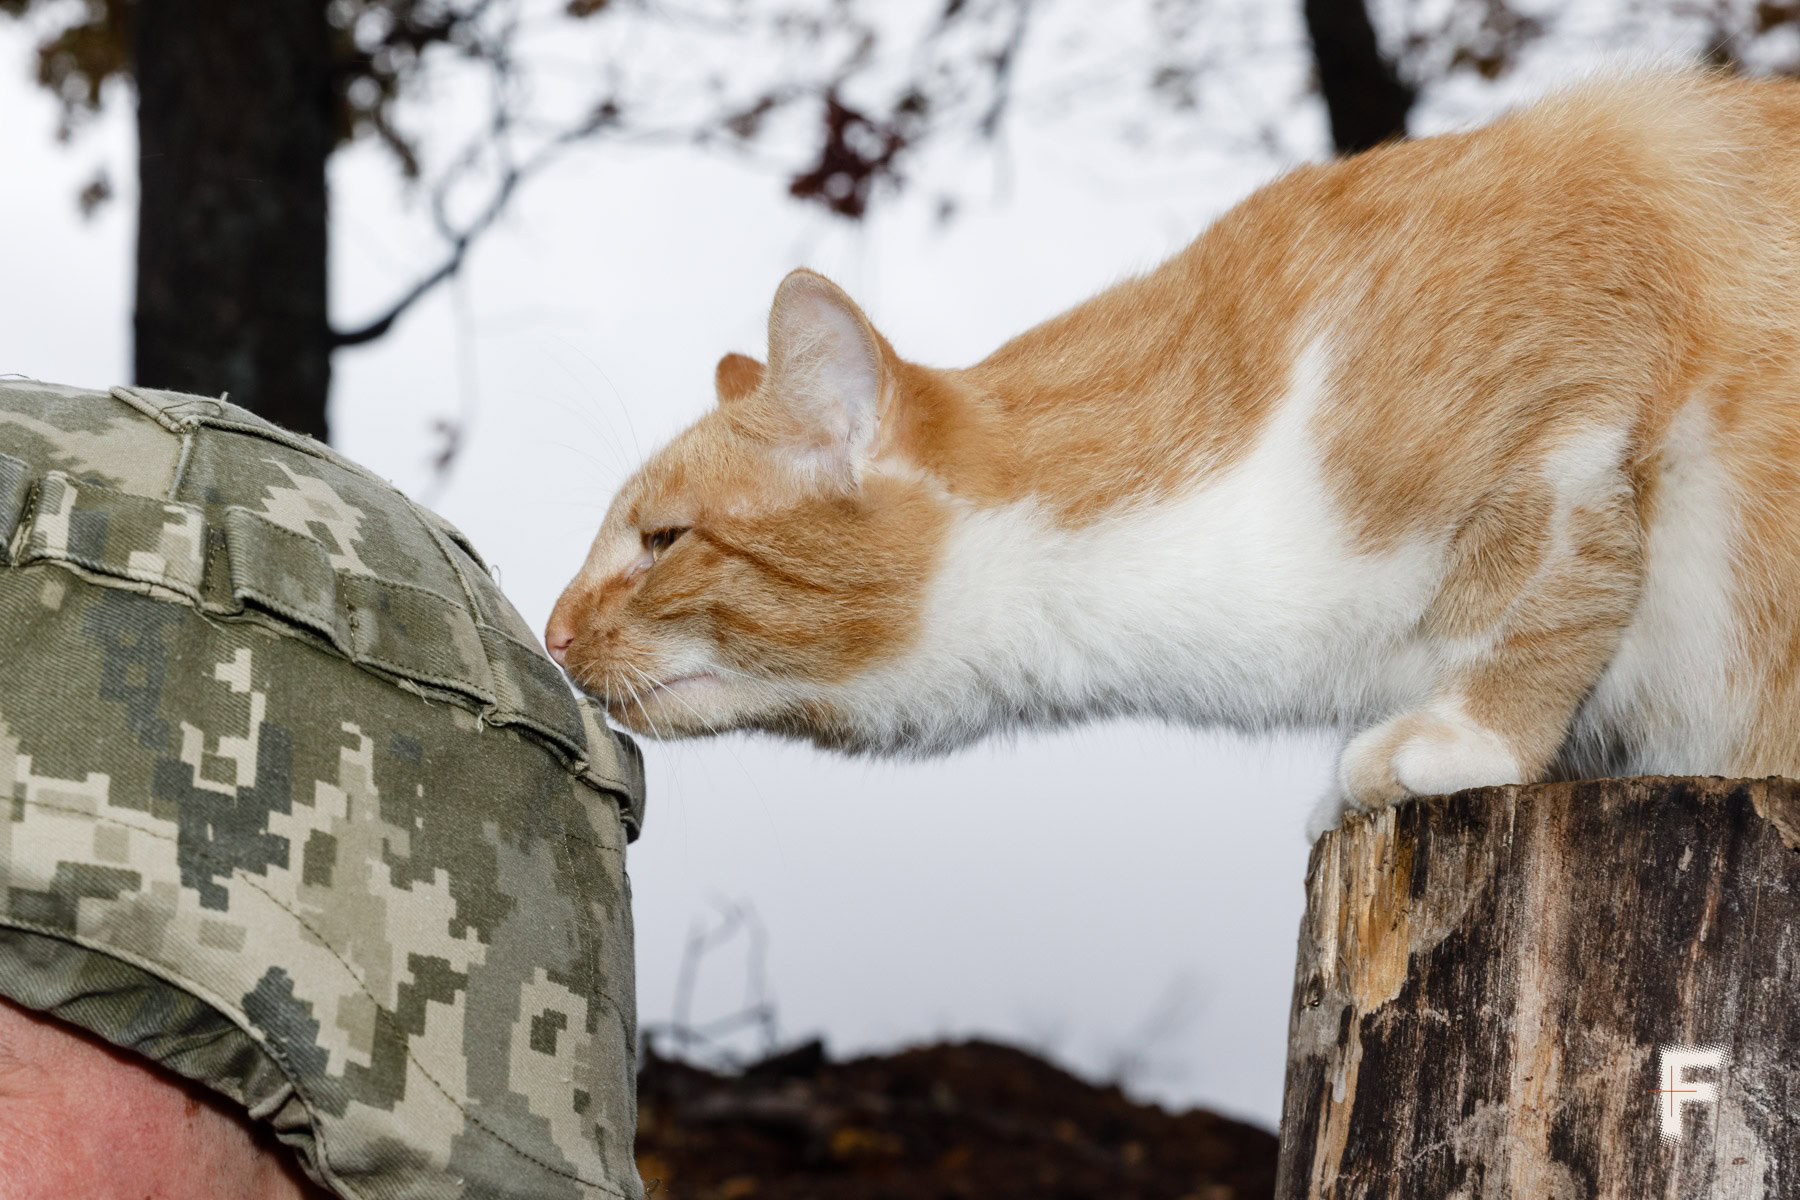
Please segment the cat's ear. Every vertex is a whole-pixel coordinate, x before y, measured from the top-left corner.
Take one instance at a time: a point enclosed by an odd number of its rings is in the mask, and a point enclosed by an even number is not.
[[[715,385],[718,401],[721,405],[736,402],[755,392],[761,383],[764,372],[763,364],[748,356],[737,353],[728,353],[719,360],[715,372]]]
[[[791,272],[779,287],[771,310],[769,328],[769,385],[766,392],[778,423],[778,435],[829,477],[853,486],[876,444],[885,401],[895,387],[893,353],[849,295],[821,275],[804,269]]]

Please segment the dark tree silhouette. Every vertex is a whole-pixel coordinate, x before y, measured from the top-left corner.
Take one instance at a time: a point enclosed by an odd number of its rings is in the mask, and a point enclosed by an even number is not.
[[[1314,55],[1321,92],[1326,103],[1334,145],[1340,153],[1355,153],[1406,135],[1406,119],[1416,99],[1416,90],[1400,80],[1394,65],[1383,56],[1364,0],[1304,0],[1303,12]]]
[[[325,163],[336,142],[331,31],[318,0],[138,0],[134,59],[138,102],[140,204],[134,325],[135,377],[146,384],[209,394],[230,393],[278,423],[323,439],[332,339],[326,316],[327,195]]]

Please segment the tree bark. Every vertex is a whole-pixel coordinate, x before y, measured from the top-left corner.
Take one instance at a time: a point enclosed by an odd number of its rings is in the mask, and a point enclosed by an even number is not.
[[[1400,80],[1393,64],[1382,56],[1364,0],[1305,0],[1304,13],[1322,91],[1327,105],[1334,144],[1341,154],[1355,153],[1406,135],[1406,120],[1415,99],[1415,91]]]
[[[1592,1197],[1755,1200],[1800,1196],[1800,782],[1646,778],[1484,789],[1351,818],[1312,850],[1291,1017],[1277,1197],[1285,1200],[1363,1197],[1552,1200]]]
[[[331,350],[326,291],[327,207],[325,164],[334,144],[331,37],[322,0],[142,0],[137,5],[136,74],[141,165],[135,332],[135,376],[141,384],[213,395],[224,394],[280,424],[324,439]]]

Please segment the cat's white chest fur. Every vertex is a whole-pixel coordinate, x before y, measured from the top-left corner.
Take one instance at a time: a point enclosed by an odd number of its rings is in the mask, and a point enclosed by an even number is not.
[[[1183,495],[1129,507],[1078,528],[1063,527],[1033,500],[989,508],[960,503],[933,580],[916,644],[900,661],[872,673],[856,690],[875,717],[885,696],[912,698],[908,711],[890,714],[909,735],[961,742],[1003,723],[1053,723],[1100,714],[1132,714],[1255,730],[1279,726],[1359,723],[1428,695],[1436,650],[1409,636],[1433,594],[1442,556],[1441,543],[1420,541],[1383,554],[1358,553],[1326,486],[1311,425],[1325,397],[1329,346],[1319,338],[1298,357],[1290,388],[1246,455]]]

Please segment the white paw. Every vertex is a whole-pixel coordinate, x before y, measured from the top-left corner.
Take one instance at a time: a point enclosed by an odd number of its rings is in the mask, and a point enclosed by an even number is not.
[[[1524,771],[1507,741],[1499,734],[1473,721],[1454,703],[1439,702],[1428,709],[1403,714],[1362,733],[1348,744],[1340,761],[1339,776],[1344,792],[1357,807],[1372,808],[1423,795],[1440,795],[1472,787],[1523,783]]]
[[[1471,722],[1455,730],[1452,739],[1414,738],[1400,744],[1394,755],[1394,772],[1401,785],[1413,795],[1442,795],[1474,787],[1524,783],[1523,771],[1506,740],[1496,733]]]

